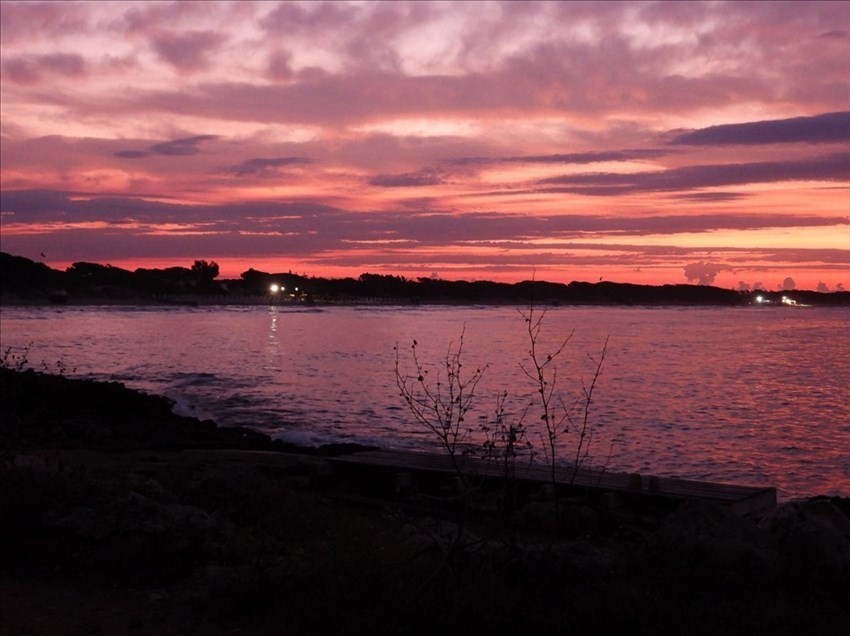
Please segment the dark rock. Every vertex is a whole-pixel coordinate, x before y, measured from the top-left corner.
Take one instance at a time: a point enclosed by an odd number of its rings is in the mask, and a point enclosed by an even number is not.
[[[127,496],[112,501],[101,507],[76,507],[64,513],[50,512],[45,515],[44,522],[45,526],[69,531],[79,538],[99,541],[119,535],[138,534],[167,534],[172,535],[201,533],[213,527],[213,522],[202,509],[178,504],[161,504],[138,493],[130,492]]]
[[[530,501],[522,507],[519,520],[522,524],[540,527],[557,528],[560,533],[569,537],[578,537],[595,535],[600,529],[602,523],[599,512],[595,509],[589,506],[573,504],[556,506],[553,501]]]
[[[219,524],[204,511],[193,506],[160,503],[136,492],[131,492],[124,496],[113,498],[94,506],[78,506],[65,511],[46,512],[42,519],[42,526],[51,531],[59,551],[55,556],[58,561],[82,570],[107,573],[113,576],[139,581],[178,576],[207,561],[214,552]]]
[[[751,568],[768,569],[775,560],[775,551],[768,536],[761,532],[754,521],[738,516],[723,506],[698,500],[688,500],[665,519],[655,536],[656,548],[684,565],[695,564],[711,568]]]
[[[344,443],[331,443],[308,449],[302,449],[306,452],[320,456],[327,457],[337,456],[366,451],[376,450],[379,447],[352,443]]]
[[[835,505],[824,497],[802,502],[793,502],[780,505],[760,522],[760,528],[771,535],[779,545],[783,555],[787,558],[791,567],[797,570],[802,567],[809,570],[850,580],[850,519]]]
[[[618,561],[617,557],[612,550],[598,546],[586,541],[562,541],[553,545],[535,545],[525,546],[519,551],[520,558],[529,571],[537,575],[542,574],[555,578],[565,575],[573,576],[578,574],[587,575],[599,574],[609,571],[617,565]]]
[[[284,444],[252,429],[218,427],[211,421],[177,415],[172,411],[173,403],[166,398],[130,389],[117,382],[98,382],[30,371],[19,371],[0,367],[0,443],[8,448],[80,448],[119,450],[145,449],[174,450],[186,448],[224,448],[262,450],[288,450]]]
[[[809,499],[808,502],[813,503],[826,501],[833,505],[844,514],[844,516],[850,519],[850,497],[832,496],[817,496]]]
[[[106,514],[102,511],[91,507],[75,507],[69,511],[62,513],[51,511],[44,514],[43,523],[44,527],[66,531],[82,539],[98,541],[102,540],[114,531],[115,519],[112,515]]]

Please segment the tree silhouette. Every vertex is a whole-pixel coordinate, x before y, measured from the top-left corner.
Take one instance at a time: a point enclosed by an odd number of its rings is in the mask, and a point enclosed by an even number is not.
[[[211,281],[219,275],[219,266],[215,261],[195,260],[192,266],[191,270],[196,277],[201,281]]]

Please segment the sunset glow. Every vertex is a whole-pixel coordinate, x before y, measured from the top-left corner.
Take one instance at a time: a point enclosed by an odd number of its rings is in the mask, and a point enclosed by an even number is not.
[[[216,260],[223,277],[236,277],[249,268],[335,277],[374,273],[512,282],[528,279],[707,284],[778,289],[790,276],[799,289],[850,289],[850,3],[844,2],[506,2],[2,2],[2,125],[2,250],[62,268],[81,260],[131,268],[190,264],[196,259]]]

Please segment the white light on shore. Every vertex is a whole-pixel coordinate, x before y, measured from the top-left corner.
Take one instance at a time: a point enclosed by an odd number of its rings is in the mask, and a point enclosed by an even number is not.
[[[280,289],[279,285],[275,283],[270,286],[270,289],[271,293],[276,294]]]

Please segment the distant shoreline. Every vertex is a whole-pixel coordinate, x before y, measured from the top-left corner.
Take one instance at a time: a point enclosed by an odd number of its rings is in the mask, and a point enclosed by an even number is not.
[[[428,305],[472,305],[609,306],[745,306],[757,304],[777,305],[850,306],[850,291],[823,292],[802,290],[769,291],[763,290],[733,290],[704,285],[682,284],[646,285],[600,281],[595,283],[576,281],[567,284],[536,280],[507,283],[424,278],[410,279],[400,276],[364,273],[357,278],[330,279],[286,273],[270,273],[249,269],[238,279],[218,279],[218,265],[198,260],[192,268],[140,269],[133,271],[91,263],[76,263],[64,271],[55,270],[42,263],[0,252],[0,301],[10,305],[198,305],[276,305],[287,306],[384,305],[405,306]]]

